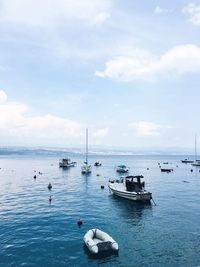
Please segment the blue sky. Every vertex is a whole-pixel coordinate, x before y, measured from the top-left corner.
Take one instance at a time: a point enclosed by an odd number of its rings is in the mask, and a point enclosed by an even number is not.
[[[200,133],[198,122],[200,91],[200,1],[172,1],[94,0],[55,0],[0,0],[0,145],[49,146],[61,146],[68,147],[84,144],[85,138],[85,128],[89,127],[90,141],[91,145],[137,148],[194,148],[194,133]]]

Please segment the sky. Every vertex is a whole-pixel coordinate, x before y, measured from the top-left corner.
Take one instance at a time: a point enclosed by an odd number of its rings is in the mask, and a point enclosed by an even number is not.
[[[175,1],[159,0],[52,0],[0,0],[0,146],[36,146],[71,147],[85,145],[85,128],[89,127],[89,144],[92,146],[146,149],[194,148],[194,134],[200,135],[200,126],[198,119],[200,111],[200,1],[177,0]]]

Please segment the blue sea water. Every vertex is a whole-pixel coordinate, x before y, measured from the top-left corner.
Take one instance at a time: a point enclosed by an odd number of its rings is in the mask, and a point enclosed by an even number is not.
[[[72,159],[78,162],[78,166],[67,170],[58,167],[59,157],[50,155],[41,156],[21,155],[1,155],[0,161],[0,266],[141,266],[200,266],[200,174],[198,169],[180,162],[181,156],[119,156],[94,155],[89,158],[91,165],[97,160],[102,161],[102,167],[93,167],[92,174],[87,176],[81,175],[80,169],[85,157],[81,155],[73,155]],[[147,190],[151,191],[156,205],[142,205],[113,196],[109,191],[107,185],[109,179],[119,177],[113,167],[118,164],[125,164],[130,167],[130,174],[144,174]],[[119,254],[104,255],[95,257],[89,254],[83,243],[83,236],[90,228],[99,228],[110,234],[119,244]],[[157,162],[169,161],[168,165],[173,167],[174,171],[170,173],[161,173]],[[47,188],[49,181],[54,185],[50,193]],[[83,221],[83,225],[78,228],[77,221],[80,217]],[[33,179],[35,169],[37,173],[37,178]],[[51,203],[48,201],[50,194],[53,199]],[[100,189],[101,185],[105,185],[105,189]],[[39,170],[43,175],[38,174]]]

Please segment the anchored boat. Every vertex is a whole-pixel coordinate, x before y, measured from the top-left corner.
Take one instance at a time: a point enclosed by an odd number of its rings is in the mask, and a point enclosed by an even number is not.
[[[75,167],[77,164],[77,162],[73,162],[68,158],[64,158],[60,160],[59,163],[59,167]]]
[[[173,168],[161,168],[161,172],[167,172],[168,173],[173,171]]]
[[[102,164],[100,161],[99,161],[98,161],[94,163],[94,166],[98,167],[103,165]]]
[[[91,253],[96,254],[100,253],[99,252],[111,250],[116,251],[119,249],[118,244],[112,237],[105,232],[102,231],[98,229],[91,229],[85,234],[83,239],[85,244]]]
[[[189,163],[193,163],[194,161],[193,160],[185,159],[180,161],[183,163],[187,163],[185,164]]]
[[[152,198],[152,193],[149,192],[145,190],[145,184],[144,180],[142,183],[141,179],[145,178],[141,175],[136,175],[138,176],[129,176],[121,177],[121,179],[119,180],[109,181],[109,188],[113,194],[117,195],[117,196],[136,201],[145,202],[147,202],[151,200]]]
[[[81,173],[84,174],[88,174],[92,172],[92,168],[91,165],[88,164],[88,129],[86,129],[86,152],[85,156],[86,154],[86,159],[83,166],[81,168]]]
[[[121,173],[125,173],[129,172],[129,168],[125,165],[119,165],[116,167],[116,171]]]

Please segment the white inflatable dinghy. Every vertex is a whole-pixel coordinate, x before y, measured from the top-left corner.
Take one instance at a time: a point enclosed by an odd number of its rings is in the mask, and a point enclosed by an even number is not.
[[[94,254],[96,254],[100,252],[101,251],[105,251],[109,250],[118,251],[118,243],[110,236],[106,233],[98,229],[90,229],[84,236],[83,241],[84,239],[85,244],[90,251],[91,252]]]

